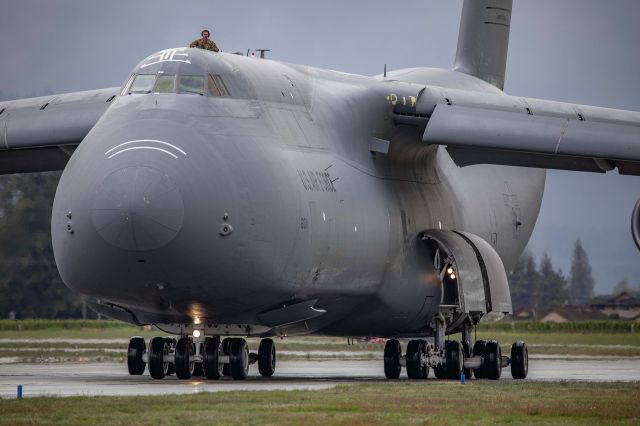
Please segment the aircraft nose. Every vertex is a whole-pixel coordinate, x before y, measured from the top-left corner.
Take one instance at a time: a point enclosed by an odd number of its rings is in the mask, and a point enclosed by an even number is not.
[[[184,206],[182,196],[177,185],[172,182],[167,174],[150,166],[137,165],[123,168],[107,175],[98,187],[91,211],[91,220],[96,231],[107,243],[122,249],[136,251],[152,250],[165,246],[177,236],[183,226],[184,214]]]

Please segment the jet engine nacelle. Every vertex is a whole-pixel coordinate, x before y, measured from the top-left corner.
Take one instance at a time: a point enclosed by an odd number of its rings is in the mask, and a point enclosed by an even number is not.
[[[634,208],[632,215],[631,222],[631,226],[632,236],[634,241],[640,251],[640,198]]]
[[[423,234],[422,240],[427,247],[436,268],[440,275],[442,283],[442,293],[441,308],[449,308],[456,312],[467,314],[478,319],[485,314],[492,312],[506,314],[512,313],[512,305],[507,277],[502,260],[492,246],[479,236],[464,232],[436,230],[430,230]]]

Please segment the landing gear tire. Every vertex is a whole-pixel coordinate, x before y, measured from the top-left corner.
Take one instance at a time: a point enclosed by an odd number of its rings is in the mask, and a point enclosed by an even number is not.
[[[157,379],[163,379],[168,374],[169,366],[168,356],[169,354],[169,346],[165,337],[153,337],[150,342],[148,355],[149,365],[149,371],[152,378]]]
[[[439,365],[435,367],[434,368],[434,374],[437,379],[446,379],[448,376],[446,366],[446,364],[442,365]],[[445,341],[444,347],[445,355],[445,359],[446,361],[446,356],[447,350],[449,343],[449,341]]]
[[[194,360],[195,352],[195,345],[190,337],[181,337],[176,344],[175,355],[175,364],[176,376],[180,379],[189,379],[193,375],[195,364]]]
[[[391,339],[386,342],[384,352],[384,367],[385,377],[388,379],[397,379],[400,377],[401,369],[401,346],[400,342],[396,339]]]
[[[446,372],[447,378],[455,380],[460,378],[461,373],[462,374],[464,359],[464,355],[462,345],[459,341],[449,341],[445,348],[446,368]]]
[[[276,350],[275,345],[272,339],[261,339],[258,351],[258,367],[260,375],[264,377],[270,377],[274,374],[276,365]]]
[[[473,348],[473,356],[479,356],[484,359],[485,350],[486,346],[486,341],[482,340],[475,341]],[[485,371],[485,366],[483,365],[473,370],[476,379],[483,379],[487,377]]]
[[[528,349],[526,345],[523,341],[518,341],[512,344],[510,362],[511,366],[511,374],[514,379],[525,379],[528,374]]]
[[[471,346],[469,342],[463,339],[462,343],[463,353],[465,358],[470,358],[472,355],[472,350]],[[464,368],[463,370],[465,377],[465,379],[471,379],[473,376],[473,369],[471,368]]]
[[[249,367],[249,352],[247,344],[244,339],[237,338],[232,340],[230,347],[230,357],[229,361],[231,375],[234,380],[242,380],[247,379]]]
[[[496,341],[488,341],[485,347],[485,351],[483,359],[484,369],[487,378],[491,380],[496,380],[500,379],[501,373],[501,349],[499,343]]]
[[[425,379],[428,375],[428,367],[422,365],[422,355],[425,351],[426,347],[426,342],[423,340],[411,340],[407,346],[406,361],[407,376],[411,379]]]
[[[205,377],[210,380],[217,380],[221,377],[223,364],[219,363],[219,357],[223,354],[221,342],[218,338],[207,337],[204,342],[202,349],[203,360],[202,364]]]
[[[131,338],[129,344],[128,348],[127,363],[128,370],[130,375],[143,375],[146,365],[146,364],[143,360],[143,355],[146,350],[146,345],[144,339],[136,336]]]
[[[195,363],[194,366],[194,370],[192,376],[193,377],[204,377],[205,375],[204,368],[202,363]]]
[[[173,349],[175,350],[176,343],[176,339],[168,337],[166,340],[170,350]],[[169,363],[169,367],[167,373],[167,375],[171,375],[175,374],[175,364],[173,363]]]
[[[437,379],[443,379],[447,378],[447,375],[445,366],[441,366],[443,365],[434,367],[434,374]]]
[[[223,354],[229,356],[230,356],[230,350],[231,342],[235,339],[229,338],[225,338],[222,342]],[[230,364],[226,362],[223,366],[222,374],[226,377],[231,376]]]

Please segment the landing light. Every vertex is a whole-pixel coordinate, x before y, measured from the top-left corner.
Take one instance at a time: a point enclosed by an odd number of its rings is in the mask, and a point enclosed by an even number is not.
[[[447,270],[448,275],[449,274],[453,274],[454,271],[453,268],[449,267]]]
[[[198,338],[199,338],[201,334],[200,330],[194,330],[193,333],[193,337]]]
[[[456,279],[456,275],[452,273],[451,275],[450,273],[450,277],[453,281],[454,280]]]

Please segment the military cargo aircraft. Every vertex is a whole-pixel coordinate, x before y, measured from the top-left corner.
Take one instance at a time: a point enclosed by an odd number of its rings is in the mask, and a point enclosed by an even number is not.
[[[404,69],[368,77],[232,54],[184,48],[167,49],[148,56],[136,66],[121,87],[0,103],[0,173],[63,170],[53,205],[51,232],[57,267],[66,285],[83,295],[94,310],[112,318],[139,325],[152,324],[172,337],[131,338],[128,351],[128,373],[139,376],[147,369],[155,380],[166,376],[246,379],[250,364],[257,363],[261,376],[273,376],[277,362],[273,336],[318,335],[385,338],[384,369],[387,379],[399,378],[403,367],[410,379],[425,379],[432,369],[437,378],[498,378],[507,366],[515,379],[527,378],[528,352],[525,342],[515,342],[504,357],[498,341],[473,341],[473,330],[482,318],[512,313],[507,274],[527,244],[539,212],[547,169],[640,175],[640,113],[511,96],[503,92],[512,6],[512,0],[465,0],[454,69]],[[640,208],[636,207],[632,221],[633,238],[640,243]],[[250,353],[244,336],[262,336],[257,353]],[[461,342],[445,337],[462,332]],[[410,339],[403,352],[400,339]]]

